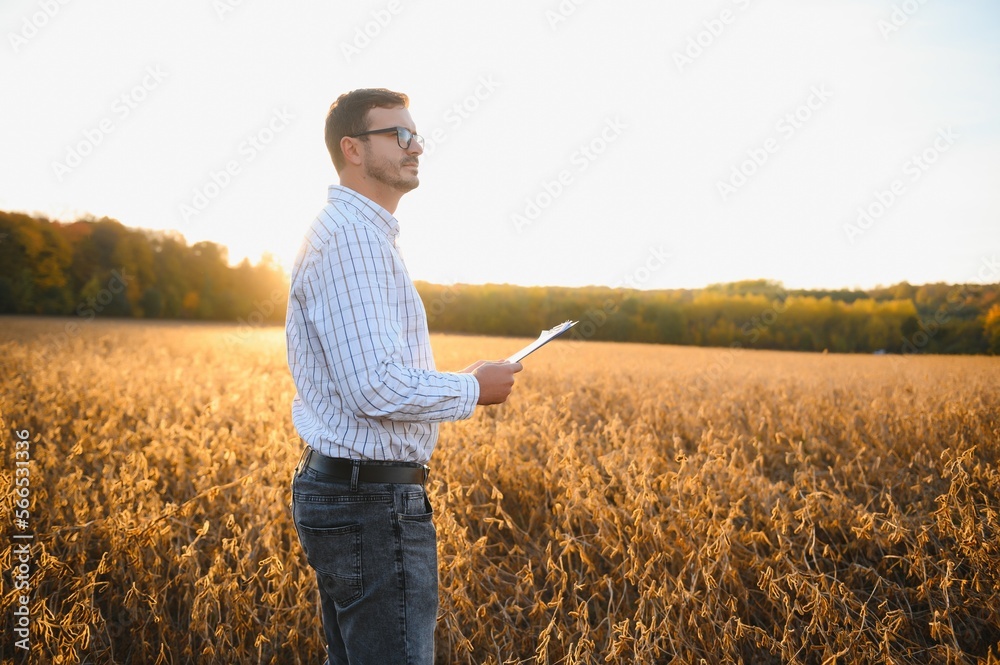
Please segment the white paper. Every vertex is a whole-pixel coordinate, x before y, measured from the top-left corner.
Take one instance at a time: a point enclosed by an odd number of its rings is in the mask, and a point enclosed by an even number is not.
[[[541,333],[538,339],[506,359],[507,362],[518,362],[553,339],[562,334],[578,323],[577,321],[567,321]]]

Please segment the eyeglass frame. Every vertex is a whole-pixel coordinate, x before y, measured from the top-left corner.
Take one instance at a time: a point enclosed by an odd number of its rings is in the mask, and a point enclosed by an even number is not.
[[[424,138],[405,127],[399,126],[367,131],[355,135],[351,135],[350,138],[360,138],[364,136],[375,134],[384,134],[392,132],[396,132],[397,144],[402,150],[408,150],[414,139],[420,148],[424,149]],[[401,132],[405,132],[410,135],[410,139],[403,146]]]

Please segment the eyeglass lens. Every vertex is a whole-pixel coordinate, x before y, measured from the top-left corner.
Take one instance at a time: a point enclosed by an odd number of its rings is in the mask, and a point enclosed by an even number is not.
[[[410,148],[411,141],[416,140],[417,144],[422,148],[424,147],[424,141],[422,137],[412,133],[406,127],[397,127],[397,142],[400,148],[405,150]]]

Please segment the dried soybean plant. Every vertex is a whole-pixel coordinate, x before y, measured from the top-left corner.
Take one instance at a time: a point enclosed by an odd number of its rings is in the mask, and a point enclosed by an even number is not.
[[[1000,444],[1000,362],[995,358],[845,356],[569,342],[556,342],[528,360],[509,402],[443,428],[429,485],[439,537],[441,605],[437,642],[440,663],[1000,663],[1000,476],[996,466]],[[0,333],[4,435],[23,427],[33,432],[34,545],[31,633],[36,663],[312,663],[322,650],[314,580],[301,555],[288,511],[289,481],[298,446],[288,413],[293,389],[285,366],[282,330],[235,333],[232,326],[92,322],[67,339],[60,322],[9,318]],[[456,369],[476,357],[504,357],[519,341],[479,337],[434,336],[439,367]],[[10,543],[3,543],[2,610],[9,617],[14,600]],[[9,525],[13,503],[5,500],[0,517]],[[9,455],[2,480],[13,481]],[[3,658],[16,656],[5,639]]]

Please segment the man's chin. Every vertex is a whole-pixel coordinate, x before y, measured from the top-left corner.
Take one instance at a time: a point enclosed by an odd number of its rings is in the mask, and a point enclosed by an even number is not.
[[[397,189],[405,193],[411,191],[419,186],[419,178],[413,176],[413,178],[404,180],[400,180],[398,183]]]

